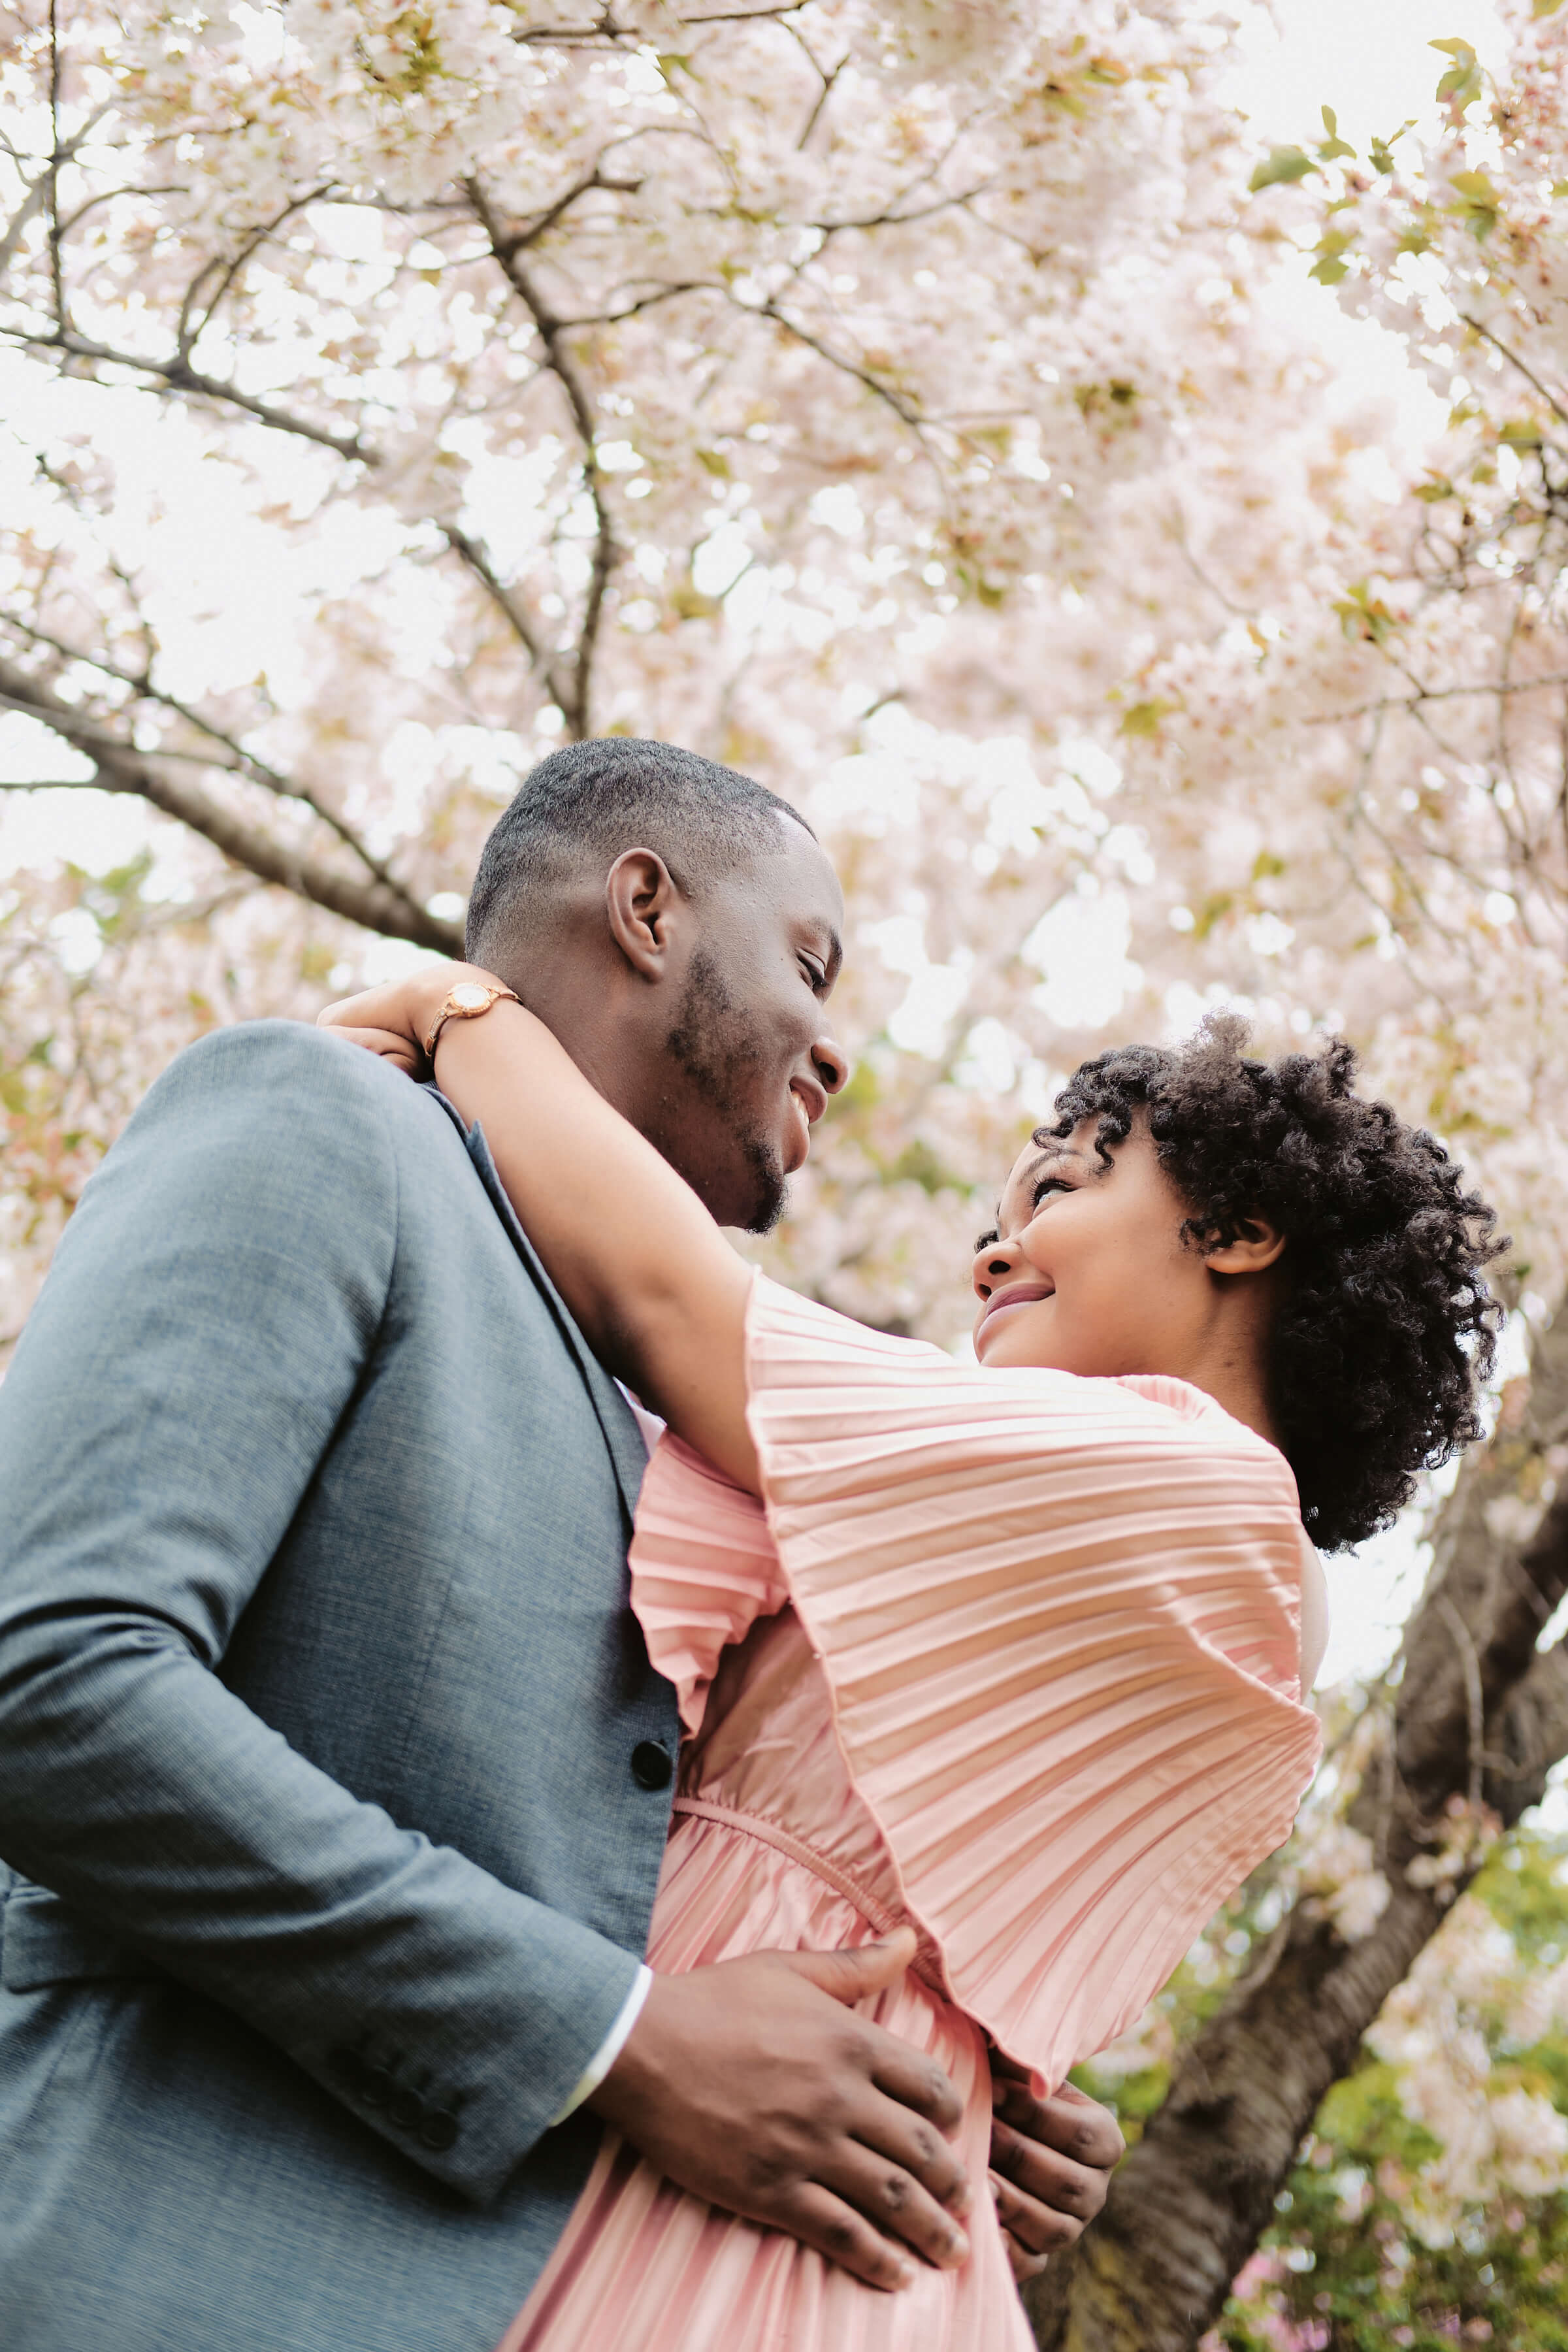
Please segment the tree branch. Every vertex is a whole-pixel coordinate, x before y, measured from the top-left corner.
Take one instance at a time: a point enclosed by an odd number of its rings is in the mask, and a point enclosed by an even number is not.
[[[412,913],[420,911],[419,903],[369,847],[353,826],[303,782],[285,776],[180,698],[153,685],[150,665],[135,675],[99,656],[89,654],[12,614],[0,614],[0,625],[15,629],[34,644],[48,648],[66,661],[80,663],[125,687],[135,698],[152,702],[178,717],[217,749],[216,753],[163,752],[158,756],[193,758],[201,765],[227,770],[281,797],[299,801],[331,830],[377,882],[404,898]]]
[[[750,310],[753,316],[764,317],[831,365],[856,379],[893,410],[902,422],[919,433],[925,422],[920,411],[899,392],[882,383],[858,363],[843,356],[775,307],[771,299],[760,305],[740,304],[736,306]]]
[[[204,374],[177,355],[163,362],[140,354],[124,352],[63,328],[46,335],[17,329],[0,330],[11,341],[27,348],[58,351],[67,356],[123,368],[153,379],[157,386],[237,408],[271,428],[308,440],[353,462],[374,467],[381,462],[380,453],[355,435],[336,434],[243,392],[238,386]]]
[[[1304,720],[1307,725],[1329,725],[1346,722],[1361,717],[1393,710],[1412,710],[1427,702],[1477,696],[1509,696],[1568,684],[1568,673],[1550,673],[1522,680],[1504,680],[1436,688],[1418,688],[1414,695],[1379,698],[1339,711],[1315,715]]]
[[[516,635],[553,701],[565,714],[574,684],[558,667],[555,658],[545,649],[541,635],[515,592],[502,584],[483,548],[456,524],[445,523],[440,527],[448,545],[479,581]]]
[[[1568,425],[1568,412],[1520,357],[1489,329],[1470,314],[1459,313],[1463,324],[1490,344],[1531,386],[1563,425]]]
[[[243,820],[195,784],[167,774],[121,743],[44,685],[0,661],[0,701],[40,721],[91,761],[94,773],[80,782],[102,790],[138,796],[201,835],[227,857],[265,881],[283,887],[369,929],[451,955],[462,954],[462,925],[428,914],[398,887],[342,874]],[[1,789],[38,789],[28,785]]]
[[[605,479],[597,461],[593,408],[584,381],[566,341],[568,324],[555,314],[521,259],[521,240],[504,231],[479,179],[470,176],[464,184],[497,261],[531,320],[552,369],[563,388],[581,447],[584,479],[595,516],[592,566],[568,692],[556,698],[571,734],[579,740],[590,733],[593,666],[609,579],[619,556],[606,495]]]

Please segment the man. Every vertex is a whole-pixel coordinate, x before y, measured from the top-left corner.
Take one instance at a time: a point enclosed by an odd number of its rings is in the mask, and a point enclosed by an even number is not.
[[[652,1981],[640,1962],[668,1823],[678,1721],[626,1604],[625,1549],[643,1458],[630,1412],[578,1337],[496,1185],[485,1147],[440,1102],[327,1035],[268,1023],[205,1039],[165,1073],[85,1192],[0,1399],[0,1849],[12,1867],[0,1948],[0,2304],[12,2352],[487,2352],[521,2303],[572,2205],[605,2116],[689,2188],[804,2237],[883,2284],[908,2256],[952,2261],[964,2187],[942,2134],[958,2109],[944,2078],[847,2007],[888,1980],[902,1952],[770,1956]],[[727,1223],[765,1228],[845,1065],[824,1010],[839,960],[837,883],[810,834],[751,781],[661,745],[575,746],[533,772],[486,846],[470,911],[469,953],[509,982]],[[1017,2234],[1036,2246],[1095,2209],[1116,2143],[1099,2110],[1038,2105],[1015,2085],[997,2149]]]

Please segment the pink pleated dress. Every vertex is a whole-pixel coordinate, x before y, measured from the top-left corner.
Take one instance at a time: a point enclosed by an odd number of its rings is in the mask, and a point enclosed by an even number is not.
[[[1093,1381],[1037,1370],[990,1371],[869,1330],[759,1278],[748,1318],[749,1414],[766,1491],[759,1503],[667,1433],[649,1463],[631,1549],[632,1599],[655,1664],[676,1684],[688,1732],[647,1958],[658,1971],[687,1970],[758,1950],[861,1944],[907,1921],[920,1937],[915,1967],[870,2010],[879,2023],[940,2061],[965,2103],[958,2143],[975,2190],[969,2262],[890,2295],[868,2287],[784,2234],[735,2219],[672,2186],[613,2133],[503,2352],[1031,2352],[987,2181],[991,2042],[1053,2084],[1131,2023],[1220,1904],[1287,1835],[1321,1751],[1318,1720],[1300,1699],[1301,1531],[1293,1477],[1279,1454],[1184,1382],[1155,1378]]]

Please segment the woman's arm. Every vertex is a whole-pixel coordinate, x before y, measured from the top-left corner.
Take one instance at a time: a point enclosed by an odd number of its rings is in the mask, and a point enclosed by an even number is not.
[[[758,1465],[745,1419],[744,1323],[752,1276],[691,1189],[633,1127],[597,1093],[543,1024],[516,1003],[502,1001],[479,1018],[448,1020],[435,1048],[437,1083],[468,1124],[481,1125],[502,1184],[536,1250],[595,1351],[684,1438],[738,1482],[756,1491]],[[491,977],[471,967],[446,964],[329,1007],[321,1020],[412,1071],[423,1061],[422,1041],[454,982]]]

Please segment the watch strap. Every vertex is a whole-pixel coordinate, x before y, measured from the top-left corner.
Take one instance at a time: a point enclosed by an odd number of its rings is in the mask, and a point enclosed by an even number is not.
[[[447,1023],[452,1019],[467,1020],[480,1017],[500,1001],[521,1002],[516,992],[502,984],[460,981],[448,992],[424,1042],[426,1059],[433,1062],[437,1044]]]

